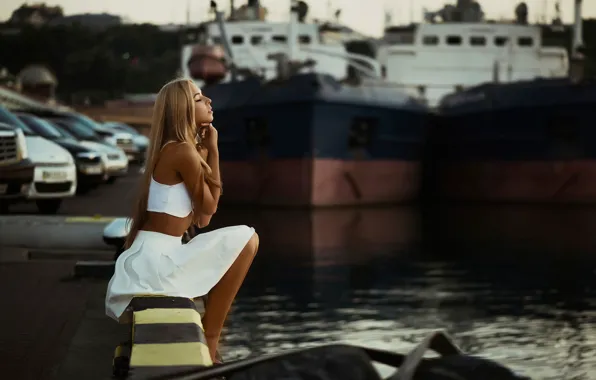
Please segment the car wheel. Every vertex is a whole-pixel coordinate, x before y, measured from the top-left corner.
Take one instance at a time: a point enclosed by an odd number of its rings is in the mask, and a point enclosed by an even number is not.
[[[36,203],[38,210],[41,214],[56,214],[60,208],[62,201],[62,199],[45,199],[43,200],[37,200]]]
[[[114,184],[116,181],[117,177],[112,177],[114,176],[110,177],[109,177],[106,182],[108,183],[106,184]]]

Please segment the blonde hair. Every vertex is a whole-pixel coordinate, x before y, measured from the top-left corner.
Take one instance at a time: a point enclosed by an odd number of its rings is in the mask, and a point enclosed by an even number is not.
[[[141,179],[137,201],[132,213],[130,231],[126,239],[125,248],[130,248],[138,232],[146,222],[148,218],[147,205],[150,182],[164,144],[168,141],[172,141],[196,145],[197,130],[194,107],[194,95],[192,91],[192,81],[183,78],[174,80],[164,85],[159,92],[154,104],[151,129],[149,136],[150,142],[145,163],[145,169]],[[202,186],[204,182],[221,187],[221,183],[213,178],[211,168],[199,154],[202,169],[198,175],[198,179],[195,186],[201,186],[198,191],[202,191]],[[193,222],[197,223],[199,215],[193,211]]]

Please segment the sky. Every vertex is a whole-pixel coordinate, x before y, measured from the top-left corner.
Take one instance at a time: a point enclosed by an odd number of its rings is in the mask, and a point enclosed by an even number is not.
[[[307,2],[310,8],[309,13],[310,18],[330,19],[337,8],[342,10],[340,22],[360,32],[373,36],[382,36],[385,9],[392,16],[392,25],[422,20],[423,8],[430,10],[437,10],[447,3],[455,4],[455,0],[340,0],[312,0]],[[207,13],[210,0],[49,0],[45,4],[62,6],[65,14],[90,13],[100,13],[104,12],[123,16],[133,22],[146,22],[158,24],[185,23],[187,16],[187,4],[191,3],[190,22],[200,22],[209,18]],[[479,0],[488,18],[494,19],[505,18],[509,19],[513,18],[515,5],[521,0]],[[530,21],[551,20],[554,14],[555,0],[524,0],[528,4]],[[270,21],[282,21],[288,18],[290,0],[261,0],[261,4],[268,9]],[[13,10],[23,4],[24,0],[0,0],[0,19],[5,20],[9,18]],[[560,0],[563,22],[571,22],[573,17],[574,0]],[[596,18],[596,0],[583,0],[583,18]],[[229,10],[230,0],[219,0],[218,4],[222,10]],[[246,3],[242,0],[235,0],[235,7]]]

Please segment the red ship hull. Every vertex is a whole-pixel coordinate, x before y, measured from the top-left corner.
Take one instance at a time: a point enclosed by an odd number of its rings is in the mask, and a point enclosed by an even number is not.
[[[525,161],[519,162],[504,161],[453,163],[441,165],[438,169],[438,181],[439,193],[446,198],[465,200],[524,202],[596,202],[596,160],[570,160],[568,161],[530,162]]]
[[[260,160],[248,161],[221,161],[221,167],[224,185],[223,203],[282,206],[345,206],[408,202],[418,197],[421,163],[414,161],[380,160],[361,160],[347,161],[331,159],[303,159],[271,160],[264,158]]]

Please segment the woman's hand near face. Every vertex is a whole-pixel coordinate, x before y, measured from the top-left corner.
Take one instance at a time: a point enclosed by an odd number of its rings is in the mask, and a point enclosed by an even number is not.
[[[218,132],[213,125],[214,124],[208,124],[210,125],[206,128],[205,135],[203,142],[203,146],[210,152],[214,152],[218,150]]]

